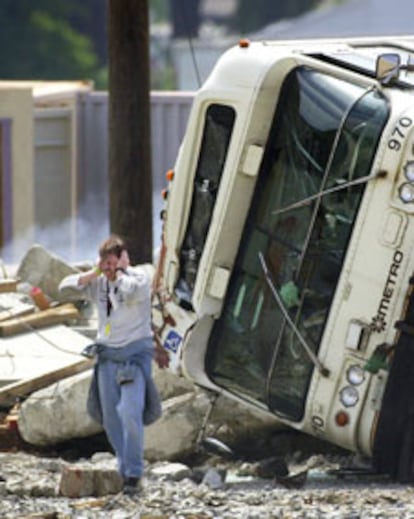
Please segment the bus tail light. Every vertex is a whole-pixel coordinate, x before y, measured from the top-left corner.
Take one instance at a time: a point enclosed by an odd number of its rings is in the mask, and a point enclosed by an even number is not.
[[[350,419],[348,413],[347,413],[344,411],[339,411],[335,416],[335,422],[339,427],[343,427],[347,425],[349,423]]]

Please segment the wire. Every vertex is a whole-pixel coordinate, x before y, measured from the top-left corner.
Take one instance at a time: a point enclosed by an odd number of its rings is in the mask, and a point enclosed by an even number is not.
[[[188,16],[185,7],[184,7],[182,11],[183,20],[186,30],[188,43],[189,43],[190,52],[198,85],[199,89],[200,88],[202,83],[197,61],[196,59],[195,52],[193,44],[193,40],[190,34]]]
[[[82,357],[81,353],[76,352],[61,347],[51,340],[46,337],[36,328],[22,319],[22,317],[14,315],[10,309],[5,309],[5,311],[9,313],[11,318],[15,319],[25,328],[29,331],[32,332],[55,349],[59,351],[73,355]]]
[[[201,86],[201,77],[199,72],[198,65],[196,60],[195,55],[193,44],[191,36],[188,36],[189,45],[192,59],[198,84],[199,89]]]
[[[29,331],[37,335],[42,340],[47,343],[55,349],[64,353],[84,358],[81,352],[76,352],[63,348],[59,346],[53,341],[46,337],[37,329],[25,321],[19,316],[14,315],[10,309],[5,309],[5,311],[9,313],[12,318],[18,321]],[[35,400],[49,400],[53,398],[57,393],[59,385],[63,380],[63,379],[58,380],[53,383],[54,387],[52,394],[46,397],[42,396],[37,396]],[[14,394],[15,401],[17,402],[25,398],[29,395],[24,390],[21,394],[17,390]],[[8,350],[6,350],[6,355],[4,355],[10,359],[14,370],[16,367],[14,360],[15,356]]]
[[[34,333],[54,348],[59,351],[73,355],[82,356],[81,353],[77,353],[66,349],[59,346],[55,343],[40,333],[39,330],[34,327],[22,319],[22,317],[18,315],[13,314],[9,307],[2,310],[9,314],[11,318],[15,319],[22,324],[24,328]],[[0,268],[2,272],[4,279],[10,279],[5,265],[3,259],[0,258]]]

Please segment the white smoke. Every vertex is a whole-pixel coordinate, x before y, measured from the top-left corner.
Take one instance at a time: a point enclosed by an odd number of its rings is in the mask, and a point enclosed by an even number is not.
[[[60,222],[49,225],[47,227],[33,226],[27,229],[2,248],[0,252],[3,263],[8,264],[18,264],[33,244],[39,244],[68,263],[84,262],[95,262],[99,245],[109,235],[109,210],[101,204],[98,205],[89,198],[87,202],[79,210],[76,217]],[[161,227],[160,212],[163,206],[163,201],[158,191],[153,195],[153,242],[154,250],[159,248],[161,237]]]

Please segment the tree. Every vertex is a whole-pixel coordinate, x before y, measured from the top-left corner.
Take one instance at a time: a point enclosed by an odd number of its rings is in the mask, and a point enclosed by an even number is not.
[[[129,246],[132,263],[152,262],[152,191],[150,141],[150,106],[148,30],[148,7],[147,0],[109,0],[108,9],[109,107],[109,172],[110,230],[125,238]]]
[[[70,24],[69,18],[77,12],[78,3],[58,0],[3,0],[0,3],[0,52],[1,74],[2,78],[13,79],[82,79],[91,78],[96,70],[97,58],[90,39],[87,35],[83,34]]]
[[[79,32],[84,35],[88,35],[91,41],[94,51],[97,56],[99,66],[107,66],[107,35],[106,31],[107,27],[107,0],[70,0],[73,7],[68,20],[73,27]]]

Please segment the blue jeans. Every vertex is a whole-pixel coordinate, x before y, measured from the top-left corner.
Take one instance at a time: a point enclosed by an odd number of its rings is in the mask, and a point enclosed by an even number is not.
[[[115,452],[118,462],[118,467],[121,477],[125,478],[142,476],[144,468],[144,433],[143,414],[145,399],[145,390],[146,384],[143,369],[148,370],[147,374],[151,372],[151,359],[150,356],[143,366],[136,366],[135,375],[132,380],[121,384],[117,381],[117,372],[120,364],[109,359],[99,362],[97,369],[99,395],[102,411],[103,425],[109,441]]]

